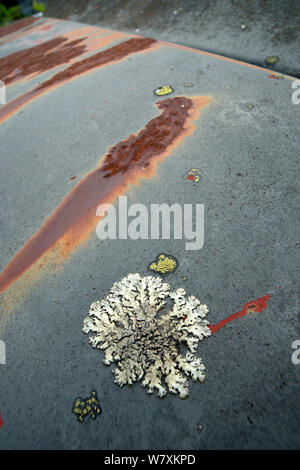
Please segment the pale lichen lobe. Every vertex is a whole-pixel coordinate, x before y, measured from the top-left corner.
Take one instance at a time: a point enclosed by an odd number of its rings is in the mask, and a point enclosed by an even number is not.
[[[143,277],[137,273],[128,275],[118,282],[114,283],[109,293],[104,299],[91,304],[88,317],[83,321],[83,332],[87,334],[92,333],[89,342],[93,347],[105,350],[104,364],[109,365],[115,362],[117,366],[113,371],[116,383],[121,386],[134,383],[140,380],[143,387],[148,387],[148,394],[156,391],[159,397],[165,396],[167,392],[178,394],[180,398],[186,398],[189,394],[189,378],[198,381],[203,382],[205,378],[205,367],[200,357],[196,355],[199,343],[202,339],[211,335],[208,322],[205,318],[208,312],[207,306],[201,304],[199,300],[193,296],[187,297],[184,289],[180,288],[171,293],[169,285],[160,279],[149,276]],[[185,345],[187,350],[185,355],[181,354],[180,345]],[[171,301],[173,305],[168,309],[167,303]]]

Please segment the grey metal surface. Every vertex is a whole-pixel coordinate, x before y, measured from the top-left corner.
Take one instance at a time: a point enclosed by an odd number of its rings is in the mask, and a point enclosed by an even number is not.
[[[9,315],[6,294],[2,294],[1,337],[7,347],[7,365],[0,365],[0,409],[4,423],[0,431],[1,449],[281,449],[300,448],[299,367],[291,362],[292,342],[300,338],[299,317],[299,176],[299,107],[291,102],[291,79],[269,80],[268,73],[190,51],[164,46],[154,52],[140,55],[89,73],[39,98],[0,126],[1,156],[0,182],[1,200],[1,270],[54,210],[74,185],[68,178],[75,174],[78,180],[94,167],[110,146],[137,132],[158,113],[153,88],[170,82],[177,96],[212,95],[212,103],[202,111],[192,134],[159,165],[157,176],[129,188],[128,203],[203,203],[205,207],[205,244],[200,251],[185,251],[183,240],[99,241],[95,234],[59,268],[47,267],[21,292],[22,283],[10,287],[9,300],[13,306]],[[173,288],[183,287],[209,306],[209,322],[215,323],[242,308],[244,303],[269,293],[271,298],[265,311],[233,322],[200,344],[199,352],[206,366],[205,384],[192,384],[190,397],[183,401],[173,395],[162,399],[150,395],[138,384],[121,388],[114,384],[111,369],[101,363],[102,353],[91,348],[81,328],[91,302],[103,297],[114,282],[131,272],[148,273],[147,266],[161,252],[172,254],[179,260],[179,269],[166,278]],[[72,402],[79,396],[87,397],[96,388],[103,412],[95,422],[78,423],[72,411]],[[203,176],[196,186],[183,177],[192,168],[200,168]],[[193,83],[193,88],[183,87],[186,82]]]

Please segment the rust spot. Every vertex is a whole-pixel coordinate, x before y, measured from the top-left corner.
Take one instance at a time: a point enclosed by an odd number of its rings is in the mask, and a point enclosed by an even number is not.
[[[119,194],[123,194],[131,183],[138,183],[140,179],[149,178],[154,174],[156,165],[158,161],[170,154],[173,148],[179,145],[183,138],[194,130],[193,120],[197,118],[199,110],[210,102],[210,97],[197,97],[191,98],[178,97],[160,101],[156,104],[162,112],[159,116],[151,120],[137,135],[133,135],[110,149],[98,167],[79,182],[40,229],[15,256],[0,275],[0,292],[4,291],[35,263],[39,258],[58,242],[62,259],[81,243],[86,240],[91,231],[99,220],[96,216],[96,209],[99,204],[111,203]]]
[[[70,182],[71,181],[76,179],[76,176],[71,176],[73,177],[69,177]]]
[[[0,38],[13,33],[27,27],[32,25],[32,24],[38,20],[38,18],[28,17],[29,18],[24,18],[6,26],[0,28]]]
[[[266,295],[254,301],[252,301],[245,303],[242,309],[238,312],[229,316],[226,318],[220,321],[218,324],[214,325],[209,325],[212,334],[213,334],[223,327],[228,323],[238,318],[240,318],[246,315],[250,312],[254,313],[255,312],[260,313],[265,309],[267,308],[267,303],[271,296],[267,293]]]

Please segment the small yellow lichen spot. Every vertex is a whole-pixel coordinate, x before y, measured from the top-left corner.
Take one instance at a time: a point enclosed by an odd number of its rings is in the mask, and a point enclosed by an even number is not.
[[[159,273],[163,275],[169,272],[172,272],[178,265],[178,264],[177,260],[173,257],[162,254],[160,255],[159,255],[156,261],[152,262],[149,266],[149,270]]]
[[[93,420],[97,417],[96,412],[98,415],[101,413],[101,409],[99,405],[99,403],[96,392],[93,391],[91,397],[87,399],[84,400],[80,398],[77,398],[74,403],[73,410],[72,410],[75,415],[76,415],[79,422],[82,423],[86,417],[90,416]]]
[[[158,96],[164,96],[169,94],[173,92],[174,91],[170,85],[166,85],[164,86],[159,87],[153,92]]]

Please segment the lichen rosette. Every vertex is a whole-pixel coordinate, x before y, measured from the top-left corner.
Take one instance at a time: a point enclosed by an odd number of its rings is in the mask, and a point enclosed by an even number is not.
[[[167,392],[178,394],[180,398],[186,398],[189,394],[189,377],[194,381],[204,382],[205,376],[205,367],[200,357],[196,355],[199,343],[203,339],[211,335],[208,322],[205,318],[209,309],[193,296],[187,297],[184,289],[180,288],[171,293],[169,285],[157,277],[148,276],[144,277],[137,273],[128,275],[118,282],[114,283],[108,295],[104,298],[91,304],[89,314],[83,323],[83,333],[90,334],[89,343],[95,348],[104,349],[105,355],[103,361],[106,366],[116,362],[117,367],[113,369],[116,383],[121,386],[141,381],[142,386],[148,388],[148,393],[156,392],[159,397],[165,396]],[[182,345],[186,345],[186,354],[181,353]]]

